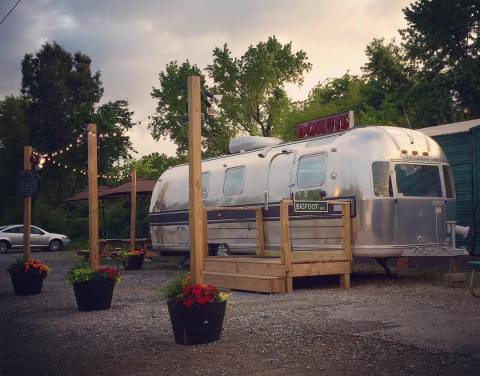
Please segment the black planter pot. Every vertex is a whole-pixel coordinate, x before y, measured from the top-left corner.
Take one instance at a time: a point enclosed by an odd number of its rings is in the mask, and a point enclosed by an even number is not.
[[[128,256],[127,260],[123,262],[125,270],[140,270],[142,267],[143,262],[144,258],[144,255],[131,255],[133,256]]]
[[[109,309],[111,304],[115,282],[113,279],[104,279],[102,280],[94,280],[83,282],[73,284],[77,304],[79,311],[85,311]]]
[[[12,282],[14,290],[16,295],[33,295],[38,294],[42,291],[43,281],[47,276],[36,273],[32,273],[26,272],[20,271],[22,272],[10,272]]]
[[[168,300],[168,307],[176,344],[191,345],[213,342],[220,339],[226,307],[226,301],[209,303],[203,306],[195,305],[190,308],[188,308],[174,300]]]

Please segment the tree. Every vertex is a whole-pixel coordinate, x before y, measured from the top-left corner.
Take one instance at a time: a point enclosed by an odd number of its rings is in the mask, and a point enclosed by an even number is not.
[[[124,100],[118,100],[113,102],[108,102],[102,105],[97,109],[92,117],[93,121],[97,124],[97,130],[99,133],[108,134],[110,137],[99,140],[100,151],[98,155],[98,168],[101,174],[107,175],[113,172],[115,164],[120,164],[130,160],[130,152],[133,150],[130,138],[124,133],[133,127],[131,115],[133,114],[128,107],[128,101]]]
[[[130,163],[126,164],[120,168],[121,175],[126,177],[130,176],[132,170],[135,169],[137,173],[137,178],[154,180],[158,179],[160,175],[170,167],[187,162],[186,156],[176,157],[170,157],[165,154],[153,153],[145,156],[138,160],[132,160]]]
[[[227,44],[220,48],[215,48],[213,52],[214,62],[206,68],[210,76],[215,81],[214,91],[223,95],[221,106],[224,114],[224,120],[233,126],[235,130],[254,135],[259,134],[265,136],[278,134],[277,129],[282,126],[290,108],[290,102],[285,91],[285,84],[290,83],[301,85],[303,81],[303,74],[311,69],[311,65],[307,60],[307,54],[302,50],[292,53],[292,42],[282,45],[274,36],[268,38],[267,42],[260,42],[255,46],[250,46],[241,58],[233,58]]]
[[[0,208],[0,223],[8,223],[17,218],[21,218],[23,205],[21,197],[15,193],[15,177],[18,171],[23,170],[23,146],[27,144],[28,136],[28,130],[25,123],[25,116],[24,114],[26,102],[23,98],[9,96],[0,102],[0,138],[2,145],[0,148],[0,174]]]
[[[103,93],[103,89],[99,72],[92,74],[90,67],[92,59],[78,51],[72,55],[56,43],[46,43],[36,54],[26,54],[22,62],[22,92],[26,101],[26,120],[29,131],[29,143],[42,153],[55,151],[73,143],[77,136],[85,132],[87,123],[96,122],[99,133],[109,133],[109,138],[98,141],[101,148],[99,154],[99,170],[101,174],[108,174],[114,164],[129,158],[129,153],[132,149],[129,137],[122,133],[132,127],[131,118],[132,113],[128,109],[128,102],[124,100],[109,102],[95,109]],[[42,173],[45,183],[43,184],[42,197],[53,203],[85,185],[85,178],[71,171],[47,166]],[[87,147],[83,145],[71,153],[66,153],[56,157],[58,162],[76,169],[86,169]]]
[[[355,125],[359,126],[367,124],[398,125],[404,117],[398,111],[393,103],[383,95],[380,101],[372,103],[370,100],[373,96],[371,91],[372,87],[366,77],[352,75],[347,73],[341,77],[333,79],[328,79],[314,87],[310,93],[308,99],[304,102],[297,104],[289,114],[284,128],[282,132],[282,138],[291,140],[295,138],[295,125],[299,123],[326,116],[351,110],[355,111]]]
[[[436,79],[447,88],[449,96],[457,103],[459,116],[472,117],[478,117],[480,113],[480,3],[476,0],[417,0],[403,10],[407,23],[407,28],[400,31],[403,38],[403,43],[409,58],[416,63],[423,76],[423,80],[430,81]]]
[[[47,151],[55,150],[71,142],[74,134],[78,134],[94,113],[94,105],[98,103],[103,93],[99,72],[92,75],[90,69],[91,61],[89,57],[77,51],[73,56],[54,41],[53,44],[47,43],[35,54],[26,54],[22,62],[22,84],[21,91],[29,103],[26,110],[27,122],[30,132],[30,143],[40,149]]]
[[[149,126],[153,137],[158,140],[162,137],[168,136],[178,145],[177,154],[181,155],[186,153],[188,149],[188,100],[187,77],[193,75],[201,76],[201,91],[208,91],[209,89],[205,82],[205,78],[198,67],[187,61],[179,65],[175,60],[166,65],[166,70],[159,73],[160,88],[153,88],[151,96],[158,101],[156,112],[152,122]],[[201,119],[202,125],[202,145],[204,150],[204,154],[209,156],[223,154],[227,149],[229,140],[232,134],[230,127],[226,126],[224,122],[217,118],[207,115],[202,111]]]

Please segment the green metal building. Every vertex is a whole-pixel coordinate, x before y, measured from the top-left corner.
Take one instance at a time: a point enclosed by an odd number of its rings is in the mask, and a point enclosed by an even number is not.
[[[468,251],[473,254],[480,255],[480,119],[454,123],[419,129],[422,132],[436,140],[445,152],[452,169],[455,181],[457,200],[457,224],[464,226],[470,226],[470,231],[468,237],[464,240],[457,241],[458,246],[465,246]]]

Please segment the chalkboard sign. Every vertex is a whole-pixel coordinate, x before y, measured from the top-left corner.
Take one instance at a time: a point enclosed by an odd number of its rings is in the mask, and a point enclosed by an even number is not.
[[[40,178],[37,172],[33,171],[22,171],[17,174],[16,179],[16,193],[21,195],[25,197],[29,197],[35,195],[39,191],[40,185]]]

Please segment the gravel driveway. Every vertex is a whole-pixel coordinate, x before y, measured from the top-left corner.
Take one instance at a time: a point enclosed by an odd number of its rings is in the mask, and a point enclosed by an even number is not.
[[[72,288],[64,282],[66,271],[79,260],[74,252],[34,253],[34,257],[48,263],[54,270],[44,284],[43,292],[39,295],[27,297],[14,296],[9,276],[0,272],[0,376],[43,375],[126,375],[429,375],[480,375],[480,300],[470,295],[468,287],[445,289],[441,283],[410,277],[394,279],[374,274],[353,276],[352,290],[339,290],[335,279],[318,278],[299,281],[293,294],[272,295],[234,292],[228,304],[222,339],[216,343],[194,346],[183,346],[174,344],[166,304],[158,296],[158,288],[181,272],[159,260],[147,263],[142,271],[127,271],[122,273],[122,282],[116,286],[111,310],[95,312],[78,312]],[[6,270],[14,255],[0,255],[0,271]]]

